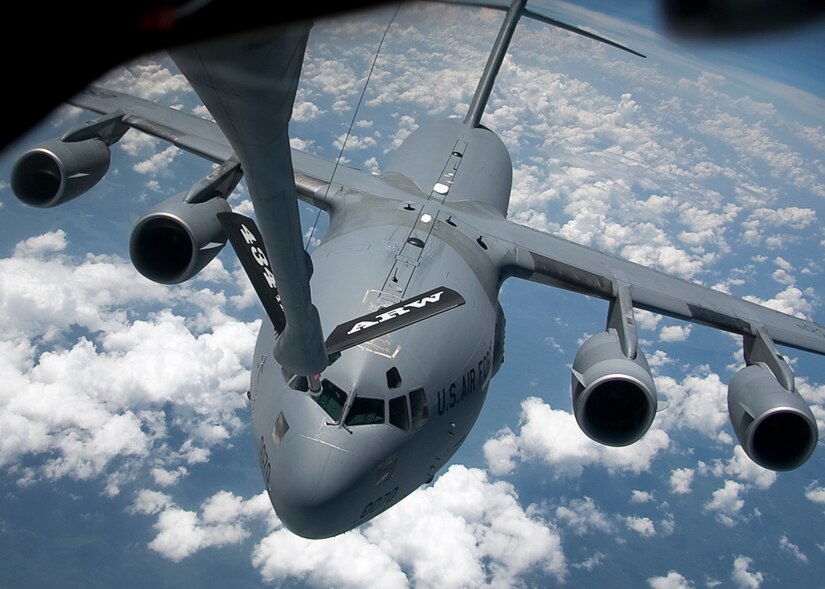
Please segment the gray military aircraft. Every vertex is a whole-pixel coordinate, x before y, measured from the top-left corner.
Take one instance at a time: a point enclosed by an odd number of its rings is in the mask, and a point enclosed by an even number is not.
[[[466,117],[423,126],[409,136],[380,175],[372,175],[289,148],[288,127],[310,26],[296,25],[251,37],[174,50],[171,55],[214,118],[214,122],[101,87],[90,87],[69,102],[103,116],[24,153],[14,165],[11,184],[19,199],[36,207],[52,207],[77,197],[97,183],[109,169],[109,149],[130,127],[160,137],[219,165],[191,189],[160,204],[135,224],[129,248],[135,268],[153,281],[174,285],[195,276],[230,240],[266,311],[254,354],[249,395],[261,469],[274,508],[287,528],[308,539],[335,536],[373,518],[431,479],[459,448],[479,416],[491,379],[503,363],[505,318],[497,296],[504,281],[513,276],[609,300],[605,330],[584,341],[572,366],[572,405],[578,424],[590,438],[613,447],[633,444],[647,432],[657,411],[657,391],[635,329],[634,308],[645,309],[742,335],[745,365],[730,381],[728,403],[731,423],[745,452],[758,464],[778,471],[796,468],[809,458],[819,438],[815,417],[794,386],[794,376],[775,343],[825,355],[825,328],[508,221],[513,164],[503,142],[480,121],[519,17],[529,16],[636,54],[628,48],[529,9],[525,0],[516,0],[509,7]],[[303,246],[296,197],[327,212],[330,228],[310,258]],[[258,222],[231,212],[226,199],[242,177],[246,179]]]

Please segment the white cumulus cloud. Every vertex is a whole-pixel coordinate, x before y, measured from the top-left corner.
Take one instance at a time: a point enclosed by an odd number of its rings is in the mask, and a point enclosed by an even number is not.
[[[713,473],[717,476],[732,476],[744,483],[750,484],[762,490],[767,489],[777,480],[777,472],[763,468],[751,460],[744,451],[740,445],[734,447],[732,456],[728,461],[724,463],[720,460],[714,461]]]
[[[133,168],[135,172],[153,177],[166,172],[180,153],[180,149],[171,144],[162,151],[153,154],[149,157],[133,165]]]
[[[242,323],[223,314],[224,295],[204,289],[179,288],[177,293],[194,316],[188,320],[170,308],[173,302],[169,289],[152,283],[139,276],[127,262],[114,257],[88,255],[80,260],[61,253],[67,237],[59,232],[20,242],[12,257],[0,259],[0,397],[0,465],[15,472],[23,460],[34,459],[20,476],[28,484],[39,478],[54,480],[66,477],[85,480],[103,476],[108,481],[105,492],[115,495],[123,481],[142,475],[141,465],[150,468],[158,484],[172,484],[186,473],[181,464],[206,460],[213,445],[222,444],[244,424],[236,413],[247,405],[243,394],[248,386],[248,370],[258,323]],[[168,440],[174,434],[183,434],[181,447],[169,447]],[[142,315],[139,308],[155,309]]]
[[[659,335],[660,342],[676,342],[685,341],[691,333],[692,325],[681,326],[677,325],[675,326],[666,326],[661,329]]]
[[[532,509],[519,506],[513,486],[502,481],[489,481],[484,471],[454,465],[432,485],[418,491],[365,526],[330,539],[316,541],[301,539],[280,526],[258,543],[253,554],[253,562],[266,582],[297,578],[313,586],[372,586],[403,587],[413,583],[416,587],[444,587],[511,586],[518,583],[520,576],[539,569],[561,581],[567,576],[567,566],[558,533]]]
[[[710,438],[719,440],[728,435],[724,430],[729,420],[727,409],[727,386],[716,373],[697,372],[686,376],[681,382],[670,376],[661,376],[656,379],[657,390],[669,403],[668,408],[657,416],[661,427],[670,428],[695,430]]]
[[[686,494],[690,492],[695,470],[688,468],[678,468],[671,471],[670,480],[671,492],[675,494]]]
[[[248,522],[275,518],[267,494],[263,493],[248,500],[243,499],[225,491],[220,491],[202,503],[200,513],[179,508],[168,495],[144,489],[138,495],[131,509],[133,513],[158,516],[154,526],[156,534],[147,547],[173,562],[179,562],[204,549],[241,543],[249,536]]]
[[[653,589],[692,589],[696,586],[681,574],[675,571],[669,571],[664,577],[653,577],[648,579],[648,585]]]
[[[646,517],[628,516],[624,518],[625,526],[629,529],[644,537],[651,537],[657,534],[654,523],[652,520]]]
[[[805,495],[807,499],[815,503],[825,504],[825,487],[814,486],[818,483],[815,481],[806,488]]]
[[[782,535],[779,540],[779,545],[780,549],[790,554],[801,564],[808,564],[808,556],[802,552],[798,546],[790,541],[787,535]]]
[[[147,63],[136,63],[114,71],[102,80],[103,84],[110,88],[151,100],[170,94],[191,91],[191,86],[183,75],[173,71],[173,67],[166,57],[159,57],[155,58],[166,63],[155,61]]]
[[[740,555],[734,560],[731,578],[737,588],[744,589],[758,589],[762,584],[765,579],[764,573],[750,570],[754,563],[750,557]]]
[[[814,294],[810,291],[805,291],[793,285],[789,285],[782,291],[778,293],[771,299],[762,299],[758,297],[747,295],[743,297],[744,299],[773,309],[787,314],[806,319],[810,319],[813,310],[813,306],[809,299]]]
[[[653,426],[641,440],[632,445],[620,448],[605,446],[590,439],[581,431],[572,413],[555,409],[537,397],[529,397],[523,401],[518,434],[506,427],[484,444],[484,454],[491,472],[500,475],[511,472],[517,459],[523,461],[535,460],[553,465],[555,476],[578,476],[586,466],[603,467],[612,472],[628,471],[637,473],[649,470],[652,462],[660,452],[668,447],[670,440],[667,433]]]
[[[14,257],[37,257],[43,254],[58,252],[65,250],[68,244],[66,237],[66,233],[62,230],[52,232],[32,237],[16,244],[13,253]]]
[[[594,531],[600,531],[606,533],[614,532],[614,525],[608,515],[598,508],[591,497],[582,497],[584,498],[571,500],[568,504],[557,507],[555,511],[556,518],[579,536]]]
[[[704,511],[714,512],[717,521],[728,527],[733,527],[739,521],[744,504],[744,500],[739,495],[745,491],[745,486],[735,481],[726,480],[723,487],[713,492],[711,500],[704,504]]]

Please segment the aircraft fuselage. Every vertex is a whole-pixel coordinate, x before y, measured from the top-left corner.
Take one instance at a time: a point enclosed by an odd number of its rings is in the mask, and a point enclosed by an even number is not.
[[[458,179],[474,167],[473,152],[488,157],[482,146],[474,150],[472,136],[481,137],[479,144],[500,141],[487,130],[470,130],[457,123],[422,129],[412,142],[431,142],[430,157],[437,161],[430,173],[435,192],[429,195],[414,186],[408,176],[391,171],[386,174],[387,189],[407,186],[406,200],[390,200],[356,192],[340,192],[333,196],[329,232],[313,254],[312,297],[320,312],[325,333],[347,320],[443,285],[462,294],[465,304],[441,315],[388,334],[346,351],[320,375],[323,389],[313,395],[306,380],[284,373],[271,354],[276,339],[271,324],[264,322],[255,351],[251,387],[253,420],[261,467],[274,508],[286,526],[304,537],[326,537],[342,533],[372,518],[430,480],[460,446],[479,416],[491,378],[501,363],[504,325],[497,298],[501,277],[489,244],[471,228],[474,214],[500,214],[489,202],[509,196],[510,175],[502,178],[497,165],[485,167],[497,175],[485,183],[476,170],[472,185],[481,181],[488,189],[479,201],[464,199],[451,204],[450,197],[465,196]],[[443,178],[445,166],[453,166],[450,178]],[[457,140],[463,141],[460,153],[455,147]]]

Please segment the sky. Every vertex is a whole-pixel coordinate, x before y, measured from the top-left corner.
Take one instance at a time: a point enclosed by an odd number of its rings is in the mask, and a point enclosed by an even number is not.
[[[513,279],[499,293],[507,319],[505,363],[491,385],[483,412],[461,449],[434,481],[357,530],[329,540],[311,541],[293,536],[281,525],[262,490],[245,393],[261,309],[231,251],[225,251],[193,280],[175,287],[156,285],[136,274],[127,257],[131,225],[157,203],[187,189],[211,169],[210,163],[131,130],[114,148],[108,176],[85,196],[53,210],[34,210],[16,202],[7,179],[17,153],[78,125],[92,116],[65,106],[0,156],[0,587],[223,587],[233,585],[272,587],[543,587],[620,586],[659,589],[825,587],[825,455],[821,443],[808,463],[793,472],[773,473],[751,463],[736,442],[726,411],[727,382],[744,363],[738,338],[637,310],[640,339],[665,406],[644,438],[627,449],[608,449],[588,440],[577,428],[570,402],[570,364],[585,337],[604,329],[607,303]],[[553,15],[611,37],[649,55],[643,60],[541,24],[521,22],[482,121],[505,141],[514,162],[511,219],[618,256],[825,324],[822,253],[825,248],[825,75],[808,53],[825,39],[825,28],[811,29],[793,39],[738,46],[684,45],[664,37],[649,4],[639,3],[627,17],[592,6],[553,5]],[[502,15],[477,9],[405,4],[391,25],[359,109],[355,110],[392,9],[320,21],[313,28],[291,123],[292,146],[378,174],[405,137],[421,124],[464,115]],[[110,73],[99,83],[208,117],[168,56],[153,54]],[[785,348],[799,388],[825,432],[825,364],[821,357]],[[302,203],[301,212],[310,250],[323,236],[327,219]],[[243,184],[229,197],[235,211],[253,212]]]

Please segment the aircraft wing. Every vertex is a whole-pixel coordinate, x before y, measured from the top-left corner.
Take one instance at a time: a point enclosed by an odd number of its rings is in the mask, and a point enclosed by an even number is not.
[[[123,113],[121,121],[132,128],[167,141],[187,151],[216,163],[224,162],[234,155],[231,145],[215,122],[134,96],[98,86],[90,86],[68,101],[72,105],[102,114]],[[366,173],[340,165],[334,175],[341,181],[330,187],[334,166],[333,162],[296,149],[291,149],[296,187],[300,197],[308,203],[326,210],[330,207],[329,199],[341,184],[361,186],[374,182]]]
[[[619,287],[629,286],[631,300],[635,307],[743,335],[756,335],[756,329],[762,327],[776,343],[825,355],[825,327],[811,321],[785,314],[751,302],[663,273],[503,219],[485,218],[473,223],[478,231],[497,240],[505,252],[501,261],[502,271],[506,274],[606,299],[614,299]]]
[[[89,86],[66,102],[80,108],[102,114],[122,113],[122,122],[137,130],[169,142],[184,150],[216,163],[222,163],[234,155],[230,144],[216,123],[192,114],[121,92],[97,86]],[[403,189],[392,185],[378,177],[355,168],[335,163],[327,159],[293,148],[291,152],[295,183],[299,198],[312,205],[328,211],[335,206],[334,195],[344,187],[368,194],[379,195],[400,200],[408,198]]]

